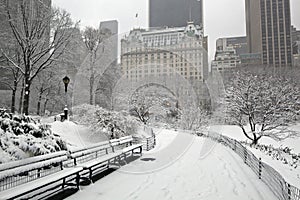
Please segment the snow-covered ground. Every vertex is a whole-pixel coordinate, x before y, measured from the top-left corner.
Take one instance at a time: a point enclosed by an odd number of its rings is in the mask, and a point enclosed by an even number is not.
[[[289,138],[285,140],[281,141],[276,141],[272,139],[267,137],[263,137],[259,142],[260,144],[271,145],[275,147],[276,148],[283,147],[287,147],[291,148],[294,153],[299,154],[300,154],[300,137],[296,138]],[[225,125],[221,125],[217,126],[214,126],[210,127],[210,131],[215,131],[231,138],[235,139],[239,141],[246,141],[250,142],[243,134],[241,128],[237,126]],[[300,124],[299,124],[292,126],[291,129],[295,130],[300,131]]]
[[[156,199],[205,200],[229,199],[232,200],[246,200],[250,199],[261,200],[274,200],[276,198],[263,182],[251,171],[236,154],[229,149],[219,144],[215,145],[210,152],[209,156],[201,157],[201,151],[206,139],[184,133],[180,133],[173,131],[160,131],[157,135],[157,144],[156,148],[149,152],[145,152],[141,159],[134,161],[88,186],[82,187],[82,190],[69,197],[68,199],[95,199],[110,200],[114,199],[131,200],[136,199],[151,200]],[[152,158],[147,161],[142,161],[146,158]]]
[[[293,167],[287,164],[284,164],[282,161],[275,159],[261,151],[257,149],[249,147],[247,147],[250,151],[254,153],[258,158],[262,158],[262,161],[268,164],[281,174],[285,179],[286,181],[295,186],[299,188],[300,188],[300,165],[296,168]],[[300,154],[300,138],[291,138],[281,141],[276,141],[270,138],[263,138],[258,142],[261,144],[267,145],[271,145],[277,148],[282,147],[287,147],[291,148],[294,153],[299,154]],[[243,134],[240,128],[236,126],[225,125],[223,126],[215,126],[210,128],[211,131],[215,131],[221,134],[237,140],[240,141],[246,141],[246,137]],[[292,127],[291,126],[292,129],[300,131],[300,124],[299,124]]]
[[[49,123],[51,126],[51,130],[56,134],[61,136],[61,138],[67,142],[68,148],[77,147],[82,147],[90,145],[90,144],[108,140],[108,138],[104,135],[100,133],[96,133],[92,131],[87,127],[82,125],[78,125],[73,122],[69,121],[59,122],[61,121],[55,121],[57,122]]]

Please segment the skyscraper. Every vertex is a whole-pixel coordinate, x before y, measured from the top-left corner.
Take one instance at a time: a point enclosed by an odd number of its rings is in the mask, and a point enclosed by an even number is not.
[[[261,56],[262,64],[267,65],[277,65],[275,66],[291,65],[292,63],[291,31],[290,3],[290,0],[246,0],[246,23],[248,46],[249,53],[257,54],[258,52]]]
[[[110,61],[112,62],[116,60],[118,56],[118,21],[116,20],[110,20],[108,21],[104,21],[100,22],[100,32],[101,32],[105,34],[105,32],[109,32],[108,38],[105,39],[105,43],[104,45],[111,51],[110,54],[112,60]]]
[[[149,0],[149,27],[185,27],[189,21],[193,21],[195,25],[203,26],[203,5],[202,0]]]

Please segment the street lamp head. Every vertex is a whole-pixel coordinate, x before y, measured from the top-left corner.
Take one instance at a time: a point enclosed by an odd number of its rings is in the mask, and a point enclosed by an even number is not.
[[[70,78],[67,76],[66,76],[62,79],[65,86],[65,92],[67,92],[67,88],[69,83],[70,83]]]

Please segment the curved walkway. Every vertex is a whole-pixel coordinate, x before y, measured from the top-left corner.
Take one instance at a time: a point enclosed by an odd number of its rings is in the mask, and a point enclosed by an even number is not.
[[[173,138],[171,133],[165,134],[162,132],[157,137],[158,142],[163,141],[172,140],[168,143],[162,143],[159,145],[160,149],[145,153],[143,157],[127,165],[99,180],[93,184],[83,187],[82,190],[69,197],[68,199],[103,200],[135,200],[133,199],[152,200],[156,199],[163,200],[202,200],[242,200],[275,200],[276,198],[271,192],[244,163],[235,153],[219,144],[215,145],[211,152],[205,158],[201,158],[200,153],[202,147],[205,139],[182,133],[173,133]],[[163,149],[162,144],[167,144]]]

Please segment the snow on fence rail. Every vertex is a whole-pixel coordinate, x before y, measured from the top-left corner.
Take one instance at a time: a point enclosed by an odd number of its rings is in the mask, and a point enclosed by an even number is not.
[[[293,186],[286,182],[285,180],[277,171],[267,164],[261,161],[261,158],[258,159],[255,155],[239,142],[237,140],[221,135],[217,133],[213,133],[207,136],[209,138],[227,146],[237,153],[244,161],[244,163],[248,165],[254,172],[270,189],[280,200],[300,200],[300,189]]]

